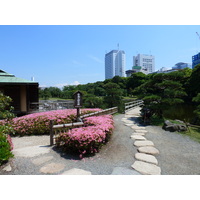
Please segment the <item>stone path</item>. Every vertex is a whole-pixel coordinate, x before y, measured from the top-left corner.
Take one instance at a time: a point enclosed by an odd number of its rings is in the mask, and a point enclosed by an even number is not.
[[[159,150],[155,148],[154,144],[152,141],[148,140],[145,138],[145,134],[148,132],[144,126],[141,126],[136,123],[136,120],[132,120],[139,117],[138,107],[138,109],[134,109],[126,113],[125,118],[121,118],[124,123],[124,125],[131,127],[133,130],[133,134],[131,135],[131,139],[134,140],[134,146],[138,148],[137,149],[139,153],[136,153],[135,156],[136,160],[131,167],[135,170],[142,174],[147,175],[161,175],[161,169],[158,165],[158,161],[154,155],[155,155],[159,154]]]
[[[145,135],[147,132],[146,128],[137,124],[137,120],[140,112],[140,108],[136,108],[126,114],[124,118],[115,115],[116,128],[115,126],[115,133],[112,138],[112,141],[108,144],[93,158],[86,158],[85,161],[67,157],[65,158],[66,155],[58,154],[53,147],[49,146],[49,136],[25,136],[21,138],[13,138],[14,145],[15,147],[13,152],[15,156],[14,165],[8,163],[3,169],[6,173],[15,174],[28,174],[32,175],[34,174],[39,175],[44,174],[67,175],[86,175],[99,174],[122,175],[134,175],[149,174],[156,175],[162,173],[155,156],[160,153],[155,147],[153,142],[146,139]],[[125,126],[116,122],[122,120]],[[130,132],[132,129],[133,133]]]

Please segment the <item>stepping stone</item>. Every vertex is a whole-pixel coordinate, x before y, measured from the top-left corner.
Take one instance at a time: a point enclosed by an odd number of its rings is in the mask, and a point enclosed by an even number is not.
[[[127,124],[127,123],[124,125],[128,126],[132,126],[132,124]]]
[[[136,129],[138,130],[133,130],[136,132],[145,133],[149,132],[146,130],[142,130]]]
[[[92,175],[90,171],[88,171],[81,169],[80,169],[75,168],[71,169],[67,171],[66,171],[60,175]]]
[[[145,127],[136,126],[132,126],[131,128],[139,130],[145,130]]]
[[[132,168],[141,173],[141,174],[148,175],[161,175],[161,168],[153,164],[148,163],[140,161],[135,161],[133,165],[132,164]]]
[[[146,138],[140,135],[131,135],[131,138],[137,140],[146,140]]]
[[[136,159],[142,161],[150,163],[157,165],[158,165],[158,161],[157,160],[154,156],[142,153],[136,153],[135,156]]]
[[[159,154],[159,150],[152,146],[145,146],[143,147],[139,147],[138,150],[140,153],[145,153],[154,155]]]
[[[140,173],[135,170],[130,169],[123,167],[115,167],[111,175],[142,175]]]
[[[145,141],[135,141],[134,146],[138,147],[145,146],[154,146],[154,143],[153,142],[148,140],[143,140]]]
[[[146,133],[134,132],[133,135],[139,135],[144,136],[145,134]]]
[[[36,165],[37,166],[49,161],[53,159],[53,156],[47,156],[43,157],[40,157],[36,159],[32,160],[32,163]]]
[[[50,147],[40,146],[31,146],[27,147],[20,148],[13,150],[14,155],[17,157],[33,157],[43,154],[49,153],[51,149]]]
[[[49,164],[48,164],[44,166],[41,168],[40,167],[40,172],[47,174],[50,174],[59,172],[63,170],[65,166],[64,164],[56,163],[51,163]]]
[[[11,164],[8,165],[1,170],[5,171],[10,172],[12,169],[10,165]]]

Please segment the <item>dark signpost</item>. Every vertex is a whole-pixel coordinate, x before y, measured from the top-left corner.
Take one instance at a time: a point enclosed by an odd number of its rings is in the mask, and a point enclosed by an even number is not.
[[[82,106],[82,98],[83,94],[79,91],[78,91],[74,93],[74,107],[77,108],[77,121],[79,121],[80,113],[80,109]]]

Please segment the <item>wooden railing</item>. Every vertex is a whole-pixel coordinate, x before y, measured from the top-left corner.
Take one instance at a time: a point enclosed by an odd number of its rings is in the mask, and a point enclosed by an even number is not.
[[[82,119],[83,119],[87,117],[96,116],[105,115],[110,114],[110,115],[118,112],[118,107],[112,107],[114,108],[110,108],[100,111],[99,111],[92,113],[86,114],[79,117]]]
[[[135,100],[137,101],[133,101],[131,102],[125,103],[125,113],[130,110],[138,106],[143,105],[144,101],[142,100]]]
[[[80,116],[79,120],[81,121],[79,122],[77,122],[65,124],[53,125],[53,120],[50,120],[50,145],[51,147],[54,143],[54,136],[59,133],[65,130],[70,128],[84,126],[84,124],[83,119],[87,117],[96,116],[105,115],[110,114],[110,115],[118,112],[118,107],[115,107],[107,109],[100,111],[98,111],[93,113],[87,114]]]

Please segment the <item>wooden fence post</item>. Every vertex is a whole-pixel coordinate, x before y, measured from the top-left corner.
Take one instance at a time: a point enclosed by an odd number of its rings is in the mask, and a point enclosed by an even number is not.
[[[53,127],[53,120],[50,120],[50,146],[54,145],[53,144],[53,134],[54,136]]]

